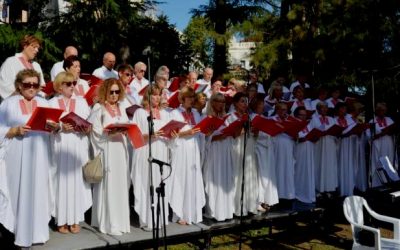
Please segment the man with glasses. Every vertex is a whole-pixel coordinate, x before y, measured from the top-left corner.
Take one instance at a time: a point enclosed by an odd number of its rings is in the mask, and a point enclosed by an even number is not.
[[[110,52],[108,52],[104,54],[103,59],[103,66],[94,70],[95,71],[91,74],[103,80],[109,79],[112,78],[118,79],[118,73],[117,71],[113,69],[115,65],[116,61],[116,58],[114,54]]]
[[[207,87],[204,91],[204,93],[207,93],[211,88],[211,82],[213,75],[213,69],[208,67],[204,69],[203,74],[203,78],[197,81],[198,84],[203,84],[207,85]]]
[[[16,78],[17,73],[25,69],[33,69],[40,74],[40,86],[45,84],[41,67],[38,63],[33,60],[38,53],[41,46],[41,40],[33,35],[26,35],[20,40],[20,45],[22,50],[20,53],[16,53],[15,56],[9,57],[5,60],[0,69],[0,91],[1,101],[14,93],[15,89],[14,83]]]

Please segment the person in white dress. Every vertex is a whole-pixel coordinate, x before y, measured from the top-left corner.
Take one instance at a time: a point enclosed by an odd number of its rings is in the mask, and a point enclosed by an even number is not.
[[[257,160],[258,177],[259,189],[258,200],[259,206],[257,207],[258,211],[263,212],[269,212],[270,207],[278,203],[279,201],[276,176],[274,164],[275,164],[274,147],[271,136],[264,132],[260,131],[254,131],[256,138],[255,152],[255,156]],[[262,97],[258,95],[250,104],[250,106],[253,112],[254,112],[251,117],[253,120],[256,115],[259,115],[265,118],[267,117],[263,116],[264,106],[264,101]]]
[[[326,135],[321,137],[319,141],[315,145],[315,170],[316,190],[321,193],[328,192],[334,192],[338,186],[338,165],[337,142],[337,138],[330,135]],[[328,110],[328,105],[324,102],[319,102],[316,107],[318,114],[314,115],[311,121],[312,127],[316,128],[322,131],[325,131],[335,124],[334,118],[327,116]]]
[[[169,197],[171,207],[173,211],[179,219],[178,224],[185,224],[198,223],[202,221],[202,209],[205,205],[205,197],[201,165],[201,153],[200,142],[202,135],[199,128],[192,128],[201,120],[200,116],[194,108],[192,108],[194,100],[195,94],[194,90],[188,87],[184,87],[179,93],[179,98],[181,105],[178,109],[173,110],[170,115],[172,120],[174,120],[187,123],[175,136],[171,150],[171,162],[173,169],[170,181],[171,185]]]
[[[307,110],[305,111],[311,114],[312,110],[310,99],[305,99],[304,93],[304,89],[299,85],[295,87],[293,91],[293,95],[294,99],[293,100],[293,104],[291,107],[291,113],[293,114],[297,107],[303,107]]]
[[[213,69],[209,67],[207,67],[203,70],[202,79],[197,80],[196,82],[199,84],[207,85],[207,86],[203,92],[206,93],[208,93],[211,88],[212,82],[213,73]]]
[[[375,110],[375,119],[369,121],[370,124],[373,123],[375,127],[375,132],[376,133],[372,134],[370,128],[366,132],[368,138],[369,138],[371,146],[370,175],[372,178],[372,187],[379,186],[383,184],[379,178],[377,170],[381,165],[379,161],[380,158],[387,156],[393,165],[394,166],[396,165],[395,158],[395,149],[393,136],[390,131],[387,131],[384,129],[393,124],[394,122],[391,118],[386,116],[387,108],[386,103],[377,103]]]
[[[155,163],[149,164],[149,128],[148,119],[151,107],[154,125],[154,133],[151,137],[151,153],[153,158],[165,162],[169,162],[168,148],[167,146],[168,140],[162,137],[163,133],[160,129],[169,122],[169,113],[161,108],[161,90],[155,85],[151,85],[146,91],[143,97],[142,104],[142,108],[137,110],[133,117],[133,122],[137,124],[141,131],[146,142],[146,145],[135,150],[133,154],[131,177],[133,185],[135,210],[139,216],[140,226],[145,230],[153,230],[152,206],[155,210],[158,204],[157,201],[156,192],[154,192],[154,204],[152,204],[150,194],[150,184],[157,188],[161,181],[161,175],[159,166]],[[165,220],[168,224],[168,196],[165,196],[164,203],[164,212],[166,216]],[[170,169],[163,167],[164,171],[162,177],[164,179],[169,175]],[[165,181],[165,188],[167,194],[168,192],[170,178]],[[150,171],[152,171],[152,179],[150,179]],[[160,216],[160,223],[164,218]],[[156,218],[156,210],[154,214]],[[162,210],[162,203],[160,207]]]
[[[55,78],[58,73],[65,71],[64,67],[63,66],[64,60],[58,62],[56,62],[51,69],[50,73],[51,81],[54,81]],[[78,56],[78,50],[73,46],[67,46],[64,51],[63,57],[65,59],[70,56]]]
[[[79,223],[84,221],[84,214],[92,205],[92,195],[90,185],[84,181],[82,173],[82,167],[89,159],[89,140],[87,135],[90,131],[74,131],[73,125],[66,123],[62,123],[62,128],[60,132],[52,136],[52,154],[54,161],[54,165],[51,169],[54,174],[53,184],[55,199],[55,210],[53,215],[56,219],[59,233],[78,233],[80,229]],[[61,72],[56,77],[53,84],[54,88],[59,94],[51,99],[48,103],[51,107],[64,110],[62,117],[71,112],[73,112],[85,120],[89,117],[90,109],[85,99],[81,97],[73,95],[75,78],[73,74],[66,72]]]
[[[125,88],[126,95],[124,99],[121,103],[121,105],[125,107],[129,107],[136,104],[136,105],[140,105],[141,101],[141,99],[138,94],[137,90],[130,84],[134,76],[134,71],[132,66],[128,64],[123,64],[118,67],[118,73],[119,79]]]
[[[295,198],[294,175],[294,138],[285,133],[280,133],[273,138],[274,143],[275,155],[275,164],[279,197],[281,199],[291,200]],[[288,116],[288,109],[286,103],[279,103],[275,105],[275,109],[276,115],[270,118],[278,122],[283,122],[287,120]]]
[[[40,73],[29,69],[20,71],[16,76],[15,83],[16,94],[4,100],[0,106],[0,168],[1,172],[0,181],[0,222],[4,227],[15,235],[15,245],[22,247],[28,247],[36,243],[45,243],[49,238],[49,229],[48,224],[50,220],[52,207],[49,189],[50,184],[49,169],[51,165],[50,142],[50,134],[46,132],[33,131],[26,124],[36,107],[48,107],[48,101],[36,95],[40,87]],[[59,129],[59,125],[53,122],[47,122],[52,131]]]
[[[353,191],[355,186],[355,177],[357,157],[355,157],[356,148],[354,147],[359,146],[352,143],[352,139],[347,133],[356,125],[352,118],[347,116],[347,109],[346,104],[342,102],[338,102],[335,107],[335,112],[337,115],[335,118],[335,123],[341,127],[345,128],[340,139],[338,141],[338,178],[339,192],[341,196],[348,196],[353,195]]]
[[[76,84],[73,93],[74,95],[83,97],[87,92],[90,88],[88,82],[85,80],[80,78],[81,67],[79,59],[77,56],[69,56],[71,57],[67,57],[64,61],[63,66],[66,72],[71,72],[74,76],[74,83]]]
[[[220,132],[227,125],[225,124],[207,136],[205,148],[205,159],[203,167],[203,176],[206,195],[206,203],[205,216],[212,218],[218,221],[222,221],[233,218],[234,209],[235,185],[234,187],[235,175],[232,159],[232,137],[228,137]],[[225,99],[223,94],[219,93],[212,95],[207,106],[207,115],[223,119],[225,115]]]
[[[257,213],[258,197],[258,178],[257,163],[255,155],[255,141],[254,134],[250,131],[245,132],[245,129],[249,129],[248,114],[248,99],[246,93],[237,93],[233,98],[233,103],[234,111],[230,113],[229,117],[227,119],[228,124],[232,123],[237,120],[246,121],[241,129],[233,136],[232,145],[232,159],[234,171],[235,189],[235,208],[234,213],[237,217],[241,215],[241,200],[243,197],[243,215],[250,213],[254,214]],[[243,174],[244,176],[244,192],[242,198],[242,184]],[[244,144],[245,136],[247,136],[246,141],[246,148],[244,148]],[[244,164],[244,170],[243,167],[243,157],[245,157]]]
[[[134,72],[135,76],[130,84],[135,88],[138,93],[140,93],[142,89],[146,87],[149,84],[149,80],[145,78],[145,74],[147,70],[147,67],[145,63],[138,61],[134,66]]]
[[[108,79],[103,82],[99,89],[99,103],[95,104],[90,115],[89,120],[92,124],[91,139],[91,143],[93,147],[94,155],[101,154],[101,158],[104,172],[104,176],[100,183],[93,184],[93,196],[92,219],[91,224],[99,229],[100,232],[112,235],[119,235],[130,232],[129,195],[129,188],[130,184],[129,179],[127,141],[125,134],[120,130],[109,130],[104,128],[109,125],[119,123],[128,123],[128,118],[125,111],[120,108],[119,102],[124,98],[125,93],[124,88],[118,79]]]
[[[37,55],[41,46],[41,40],[33,35],[25,35],[20,42],[22,51],[20,53],[16,53],[15,56],[9,57],[4,61],[0,69],[0,95],[2,99],[4,99],[13,94],[16,89],[14,85],[17,73],[25,69],[32,69],[40,74],[39,79],[40,86],[44,86],[45,84],[41,67],[37,62],[33,61]]]
[[[94,70],[92,74],[93,75],[103,80],[114,78],[114,79],[118,79],[118,73],[114,68],[116,62],[116,58],[114,54],[110,52],[106,52],[103,57],[103,65],[100,67]]]
[[[308,133],[312,131],[313,127],[309,123],[303,130],[299,132],[298,141],[295,146],[295,177],[294,175],[295,183],[295,193],[296,199],[301,202],[308,203],[313,203],[316,201],[315,186],[315,159],[314,152],[315,148],[314,144],[315,143],[305,139]],[[299,106],[294,112],[295,117],[304,121],[307,119],[307,112],[305,107]]]

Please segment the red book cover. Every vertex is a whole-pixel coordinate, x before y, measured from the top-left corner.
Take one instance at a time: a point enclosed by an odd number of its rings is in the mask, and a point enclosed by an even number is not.
[[[359,123],[357,124],[346,133],[346,136],[349,136],[354,134],[355,135],[360,135],[371,126],[367,123]]]
[[[80,76],[80,78],[85,80],[89,82],[87,83],[91,86],[95,85],[99,85],[103,83],[103,80],[93,75],[86,73],[81,73]]]
[[[172,132],[174,131],[175,133],[179,132],[181,128],[183,128],[186,124],[185,122],[181,122],[174,120],[169,121],[166,125],[161,128],[160,127],[160,131],[163,131],[164,135],[163,136],[169,139],[172,138]]]
[[[42,91],[47,95],[45,96],[50,96],[56,93],[55,92],[53,85],[53,83],[54,82],[50,81],[48,82],[47,82],[45,86],[42,89]]]
[[[84,96],[84,97],[86,100],[89,106],[91,106],[95,103],[95,99],[98,95],[98,93],[99,85],[92,85]]]
[[[345,104],[349,106],[350,105],[357,101],[357,99],[353,97],[345,97],[344,102],[347,103]]]
[[[327,130],[325,132],[326,135],[336,136],[340,136],[342,133],[346,128],[347,127],[342,127],[336,124],[335,124],[332,126]]]
[[[134,104],[135,105],[129,106],[131,107],[126,108],[126,113],[129,119],[130,119],[134,116],[134,112],[135,113],[137,109],[142,108],[142,106]]]
[[[110,124],[103,129],[108,130],[114,130],[116,129],[122,131],[126,131],[129,139],[132,145],[135,149],[139,148],[145,145],[144,139],[142,134],[139,128],[136,124],[124,123],[120,124]]]
[[[180,85],[180,83],[183,79],[180,77],[175,77],[170,80],[172,80],[170,85],[168,89],[170,92],[174,92],[178,90]]]
[[[282,124],[285,128],[284,132],[290,136],[294,138],[295,138],[299,135],[297,134],[306,127],[308,123],[307,121],[303,121],[298,119],[291,116],[289,116],[287,120],[282,123]]]
[[[216,130],[223,124],[226,118],[227,117],[221,119],[216,117],[208,116],[199,122],[194,128],[199,128],[200,130],[203,134],[207,134]]]
[[[256,115],[253,119],[251,123],[251,126],[256,129],[260,131],[264,132],[270,135],[271,136],[276,136],[276,135],[281,133],[284,132],[285,128],[283,125],[275,121],[275,120],[263,118],[262,116],[258,115]]]
[[[195,83],[194,88],[196,94],[201,92],[205,92],[204,91],[207,87],[208,85],[207,84],[203,84]]]
[[[60,121],[64,123],[67,123],[73,126],[75,131],[79,132],[84,131],[86,131],[91,125],[91,123],[87,121],[75,113],[73,112],[71,112],[61,118]]]
[[[397,125],[398,124],[394,123],[388,126],[381,130],[385,133],[391,135],[395,133],[397,129]]]
[[[171,95],[168,100],[168,105],[169,107],[174,109],[179,107],[180,105],[179,98],[178,100],[179,91],[177,91]]]
[[[148,88],[150,84],[149,84],[145,86],[139,91],[138,95],[139,94],[141,96],[143,96]]]
[[[309,141],[314,142],[318,141],[323,135],[324,137],[324,132],[323,132],[320,130],[315,128],[311,130],[305,137],[305,139]]]
[[[47,131],[47,132],[51,131],[46,125],[46,121],[49,120],[58,123],[60,117],[63,112],[63,110],[59,109],[43,107],[37,107],[32,114],[26,125],[30,126],[32,130]]]
[[[228,136],[233,136],[239,132],[243,127],[245,120],[237,119],[228,126],[222,130],[222,134],[224,134]]]

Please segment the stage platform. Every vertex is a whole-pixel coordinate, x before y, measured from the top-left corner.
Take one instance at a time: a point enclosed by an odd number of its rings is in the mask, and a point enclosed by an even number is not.
[[[185,226],[170,222],[167,228],[167,244],[169,245],[187,242],[192,242],[201,249],[207,249],[213,236],[224,234],[233,233],[239,234],[240,230],[255,229],[265,227],[269,227],[269,234],[272,234],[272,226],[282,220],[288,220],[294,222],[301,217],[316,221],[322,216],[324,210],[320,208],[312,208],[312,209],[300,211],[289,210],[283,211],[273,211],[266,214],[261,214],[244,217],[242,224],[240,226],[240,218],[236,218],[222,222],[217,222],[213,220],[205,218],[202,223]],[[94,228],[85,223],[81,223],[82,228],[80,234],[61,234],[51,230],[50,235],[50,240],[42,245],[36,245],[31,248],[35,250],[48,250],[52,249],[63,250],[77,249],[130,248],[135,249],[152,248],[153,245],[152,232],[148,232],[136,227],[131,227],[131,233],[118,236],[113,236],[100,233]],[[162,237],[162,231],[160,231],[160,237]]]

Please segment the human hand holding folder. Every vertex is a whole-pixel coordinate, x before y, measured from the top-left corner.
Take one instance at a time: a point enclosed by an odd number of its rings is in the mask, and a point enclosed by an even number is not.
[[[116,124],[111,124],[105,127],[104,130],[108,132],[110,134],[122,133],[126,133],[132,145],[135,149],[139,148],[145,145],[145,143],[144,138],[139,128],[136,124],[127,123],[123,123],[119,124],[120,123],[114,123]]]
[[[32,114],[26,125],[29,126],[31,130],[44,131],[49,132],[57,130],[59,128],[58,124],[59,120],[60,117],[63,112],[63,110],[59,109],[44,107],[37,107]]]

